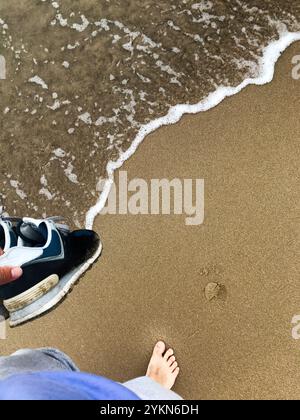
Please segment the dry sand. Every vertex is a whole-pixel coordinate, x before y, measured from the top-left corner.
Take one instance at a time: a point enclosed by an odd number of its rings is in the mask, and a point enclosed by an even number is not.
[[[174,348],[181,366],[181,374],[175,389],[187,399],[271,399],[300,397],[300,343],[291,338],[291,319],[300,312],[299,208],[300,204],[299,166],[300,162],[299,133],[300,82],[291,78],[291,57],[300,51],[300,44],[295,44],[283,56],[277,66],[275,79],[269,86],[250,87],[207,113],[186,117],[177,125],[160,129],[146,140],[137,153],[123,168],[127,170],[129,178],[204,178],[206,183],[205,224],[198,227],[186,227],[182,216],[99,216],[95,227],[102,235],[104,250],[101,260],[84,278],[64,303],[47,315],[26,325],[9,331],[7,340],[1,342],[2,352],[7,353],[22,347],[55,346],[69,353],[83,370],[98,373],[122,381],[144,373],[152,345],[158,339],[163,339]],[[203,290],[210,281],[226,286],[227,299],[207,302]]]

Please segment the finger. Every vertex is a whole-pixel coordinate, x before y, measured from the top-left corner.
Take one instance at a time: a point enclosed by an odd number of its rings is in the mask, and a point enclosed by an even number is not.
[[[0,255],[1,257],[4,253],[2,249],[0,247]]]
[[[17,267],[1,267],[0,270],[0,284],[6,284],[10,282],[18,279],[22,274],[23,273],[21,268]]]

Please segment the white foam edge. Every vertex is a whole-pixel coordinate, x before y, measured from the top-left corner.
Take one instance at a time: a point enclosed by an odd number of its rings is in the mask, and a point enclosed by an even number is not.
[[[300,40],[300,32],[282,32],[280,36],[279,40],[273,41],[265,48],[259,63],[260,73],[259,77],[255,78],[247,78],[241,84],[236,87],[227,87],[221,86],[199,103],[193,105],[185,104],[181,104],[171,107],[167,115],[154,120],[147,124],[141,127],[133,142],[127,151],[123,153],[117,161],[110,161],[107,165],[107,180],[106,180],[98,201],[94,206],[90,208],[86,215],[86,228],[90,230],[93,226],[95,218],[101,211],[105,205],[114,181],[114,172],[122,167],[122,166],[136,151],[145,138],[159,128],[163,126],[177,123],[185,114],[195,114],[207,111],[217,106],[226,98],[235,95],[249,85],[263,85],[271,82],[274,76],[276,63],[284,51],[293,43]]]

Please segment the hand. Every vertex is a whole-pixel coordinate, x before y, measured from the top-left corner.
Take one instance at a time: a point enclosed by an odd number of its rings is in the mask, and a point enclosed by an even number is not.
[[[15,280],[22,276],[23,272],[21,268],[19,267],[0,267],[0,285],[3,285]],[[0,251],[0,256],[3,255],[3,252],[1,248]]]

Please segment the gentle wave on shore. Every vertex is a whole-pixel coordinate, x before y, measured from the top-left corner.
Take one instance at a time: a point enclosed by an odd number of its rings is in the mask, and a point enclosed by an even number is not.
[[[272,80],[274,65],[283,50],[294,41],[300,38],[300,4],[293,1],[240,0],[222,1],[165,0],[158,2],[151,0],[85,0],[73,1],[27,0],[21,4],[15,0],[0,3],[0,54],[6,59],[6,80],[0,80],[1,108],[1,128],[0,137],[2,157],[0,176],[0,203],[3,213],[42,216],[60,214],[74,220],[76,225],[91,224],[104,202],[114,172],[134,151],[147,134],[162,125],[176,122],[185,113],[196,113],[213,107],[227,96],[235,94],[250,83],[262,84]],[[100,202],[98,187],[100,177],[110,179]]]

